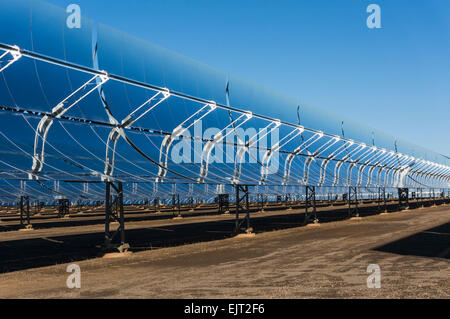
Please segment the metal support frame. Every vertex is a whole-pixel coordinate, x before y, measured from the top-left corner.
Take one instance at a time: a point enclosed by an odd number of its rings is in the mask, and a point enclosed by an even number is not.
[[[6,51],[1,56],[2,59],[7,59],[7,65],[0,69],[0,73],[21,57],[22,55],[33,60],[37,60],[54,65],[74,70],[95,76],[100,77],[105,77],[105,79],[111,79],[118,82],[146,89],[170,94],[183,99],[199,103],[210,103],[203,99],[169,90],[164,88],[148,84],[121,76],[111,74],[110,76],[106,72],[98,70],[98,61],[94,63],[94,68],[82,67],[72,63],[55,58],[48,57],[44,55],[14,46],[6,44],[0,44],[0,49]],[[47,120],[42,123],[40,132],[44,135],[40,135],[37,147],[33,159],[36,163],[34,170],[39,173],[42,168],[44,155],[44,147],[45,141],[41,141],[45,134],[51,124]],[[448,172],[448,168],[437,164],[431,163],[425,172],[419,173],[422,178],[436,178],[440,179],[442,174],[441,171]],[[240,110],[233,108],[227,102],[227,105],[217,104],[218,108],[234,112],[245,113],[245,110]],[[255,117],[264,120],[274,120],[264,116],[255,114]],[[291,127],[298,127],[294,125],[285,122],[280,122],[284,125]],[[96,85],[101,85],[99,77],[95,80]],[[392,176],[397,176],[400,171],[396,172]],[[336,179],[338,180],[339,172],[338,168]],[[34,175],[30,175],[30,178],[38,178]],[[13,56],[11,61],[8,55]],[[62,110],[58,108],[56,113]],[[379,167],[382,171],[381,167],[387,167],[383,165]],[[207,173],[207,167],[205,167],[205,173]],[[306,129],[307,131],[314,132],[314,131]],[[448,173],[445,178],[448,178]]]
[[[249,189],[248,185],[235,185],[236,193],[236,212],[235,229],[235,233],[238,234],[243,232],[248,234],[253,232],[253,230],[250,226],[250,221],[249,198]],[[240,221],[239,214],[241,211],[245,213],[245,218]],[[242,192],[242,197],[241,195]]]
[[[305,186],[305,195],[306,193],[305,200],[305,224],[308,224],[310,220],[310,216],[308,211],[309,207],[312,207],[313,211],[312,210],[313,218],[313,223],[317,225],[319,221],[317,217],[316,200],[316,187],[314,186]],[[312,203],[312,206],[309,205]]]
[[[316,158],[333,146],[341,139],[338,137],[334,137],[330,139],[325,143],[318,148],[312,153],[307,149],[308,157],[305,161],[304,163],[303,176],[302,181],[303,185],[307,185],[309,182],[310,167],[312,162],[317,160],[316,159]],[[316,140],[318,141],[323,137],[323,133],[319,133],[319,138]],[[311,144],[311,145],[315,143],[315,141]]]
[[[336,163],[334,170],[334,181],[332,185],[334,187],[339,185],[340,173],[341,168],[345,162],[346,163],[347,163],[351,161],[352,156],[359,154],[360,152],[366,148],[366,146],[364,145],[356,145],[353,149],[346,154],[343,158]]]
[[[20,199],[19,207],[20,211],[20,224],[21,226],[26,228],[27,229],[32,229],[32,227],[30,219],[30,203],[29,196],[21,196]],[[26,225],[24,222],[24,214],[26,219]]]
[[[60,118],[73,107],[86,98],[90,94],[100,86],[107,82],[109,79],[107,73],[103,71],[103,74],[94,76],[80,87],[65,98],[53,108],[50,115],[45,115],[40,121],[35,131],[34,151],[33,156],[32,173],[29,173],[29,179],[37,179],[37,175],[41,172],[44,164],[45,156],[45,149],[47,137],[54,120]],[[76,95],[82,95],[79,97]]]
[[[155,181],[158,182],[163,182],[163,181],[167,174],[168,168],[169,152],[173,142],[181,136],[198,122],[200,121],[209,114],[214,111],[217,107],[215,102],[210,102],[212,103],[207,104],[186,119],[180,124],[176,127],[170,135],[166,135],[161,144],[160,149],[159,162],[160,166],[159,167],[158,176]]]
[[[70,202],[69,199],[59,199],[58,202],[58,217],[61,218],[65,217],[69,215]]]
[[[236,119],[228,125],[215,135],[213,139],[206,142],[201,155],[201,166],[199,176],[197,180],[199,184],[204,182],[208,174],[210,158],[211,153],[215,146],[221,143],[231,133],[251,119],[252,119],[253,115],[250,111],[242,114]],[[233,131],[228,129],[233,128]]]
[[[291,205],[290,205],[292,201],[291,198],[291,194],[287,194],[287,192],[284,197],[284,206],[287,207],[291,208]]]
[[[401,210],[404,209],[406,210],[409,209],[409,189],[407,188],[398,188],[398,195],[399,207]]]
[[[353,184],[352,181],[352,176],[353,178],[352,172],[354,167],[357,167],[357,165],[361,165],[361,161],[363,160],[372,153],[374,152],[373,148],[368,148],[370,149],[365,149],[365,151],[361,154],[359,156],[356,160],[350,163],[347,169],[347,186],[349,186]],[[367,148],[367,147],[368,146],[364,147]]]
[[[352,186],[349,187],[348,198],[348,217],[350,218],[355,217],[359,217],[358,200],[358,187]]]
[[[242,171],[242,165],[245,161],[244,162],[244,157],[246,153],[250,153],[250,148],[254,147],[254,145],[270,134],[281,125],[279,121],[273,121],[263,129],[263,130],[249,138],[248,142],[244,144],[244,143],[236,133],[236,136],[239,141],[238,149],[237,150],[235,160],[235,165],[233,181],[234,185],[239,183]],[[262,135],[261,132],[265,132]]]
[[[263,157],[261,170],[261,175],[259,185],[264,185],[267,179],[270,172],[269,166],[272,158],[275,153],[280,151],[280,149],[289,143],[295,138],[300,135],[304,132],[304,128],[300,127],[293,130],[286,135],[270,148],[266,151]],[[292,158],[295,156],[293,152],[287,156]]]
[[[323,132],[317,132],[307,140],[305,142],[302,138],[302,143],[291,153],[286,158],[284,166],[284,170],[283,185],[287,185],[288,182],[290,178],[291,166],[293,161],[296,156],[300,154],[305,150],[306,150],[324,136]],[[305,131],[301,128],[299,134],[301,134]],[[311,157],[308,157],[307,161],[312,161]],[[313,155],[309,152],[308,150],[308,155]],[[304,171],[305,173],[305,168]]]
[[[345,151],[346,151],[348,146],[349,147],[351,146],[355,143],[352,141],[344,141],[344,143],[339,147],[332,152],[327,158],[323,159],[320,165],[320,173],[318,187],[323,186],[323,183],[324,185],[326,179],[327,167],[331,160],[335,159]]]
[[[189,196],[187,199],[187,201],[188,207],[190,211],[194,211],[195,207],[194,202],[194,198],[193,196]]]
[[[229,194],[218,194],[217,198],[218,208],[218,213],[221,214],[228,214],[229,212]]]
[[[382,210],[383,213],[387,213],[386,193],[386,191],[384,187],[380,187],[379,186],[378,191],[377,210],[379,214]],[[383,211],[381,208],[381,203],[383,203]]]
[[[43,202],[35,201],[35,206],[34,204],[35,210],[34,215],[35,213],[35,215],[40,213],[41,211],[44,207],[45,203]]]
[[[120,252],[126,252],[130,247],[125,241],[125,228],[123,202],[123,186],[121,181],[116,183],[107,181],[106,184],[105,220],[105,239],[104,248],[107,250],[112,249],[116,249]],[[111,232],[110,227],[112,222],[120,223],[118,227],[115,231]],[[118,241],[115,241],[117,235],[119,235]],[[113,196],[112,192],[116,192]]]
[[[379,152],[378,153],[378,149],[375,146],[371,147],[372,151],[363,158],[361,158],[359,162],[359,166],[357,172],[357,186],[360,187],[363,182],[364,174],[365,169],[370,165],[374,165],[376,164],[372,162],[375,160],[381,155],[385,153]]]
[[[0,56],[0,73],[2,72],[14,63],[19,60],[22,56],[21,51],[20,53],[20,48],[16,46],[13,46],[11,50],[7,50],[2,54]],[[5,61],[2,61],[2,59],[8,56],[9,54],[11,58]],[[2,62],[3,63],[6,62],[6,64],[2,66]]]
[[[117,125],[110,131],[106,145],[105,164],[104,172],[105,176],[102,178],[105,180],[110,180],[113,174],[115,166],[115,158],[117,142],[121,136],[126,140],[126,136],[125,129],[127,129],[144,116],[162,103],[170,97],[170,93],[166,91],[159,91],[150,98],[146,100],[143,104],[136,108],[122,120],[120,124],[116,119],[110,116],[110,121]]]
[[[261,194],[263,193],[258,193],[257,198],[258,203],[260,212],[264,212],[264,208],[266,203],[267,203],[267,195]]]
[[[182,217],[181,212],[181,206],[180,195],[178,194],[172,194],[172,209],[174,217],[180,218]]]
[[[159,213],[160,211],[160,201],[159,197],[155,197],[153,201],[155,212]]]

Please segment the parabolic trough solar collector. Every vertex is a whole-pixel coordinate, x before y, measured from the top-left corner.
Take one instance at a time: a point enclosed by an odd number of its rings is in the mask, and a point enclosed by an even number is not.
[[[5,200],[13,200],[26,180],[28,189],[36,198],[52,197],[56,187],[57,194],[78,197],[84,182],[96,182],[110,179],[143,184],[141,189],[148,193],[155,192],[155,183],[169,192],[176,185],[187,193],[200,185],[243,184],[274,186],[310,185],[332,187],[358,186],[363,187],[449,187],[449,159],[441,155],[344,118],[304,105],[300,101],[248,82],[102,24],[95,24],[83,16],[80,28],[69,29],[66,24],[67,14],[64,9],[38,0],[0,0],[0,55],[6,53],[2,66],[13,60],[14,47],[24,54],[1,72],[0,83],[0,178],[3,191],[0,195]],[[92,185],[85,198],[100,198],[104,196],[101,186]],[[341,135],[344,121],[345,138]]]

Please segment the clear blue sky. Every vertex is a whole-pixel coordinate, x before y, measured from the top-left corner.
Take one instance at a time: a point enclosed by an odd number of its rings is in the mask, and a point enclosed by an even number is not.
[[[200,0],[46,0],[62,7],[75,3],[80,5],[84,16],[112,26],[220,69],[295,97],[299,98],[310,106],[317,106],[336,113],[344,113],[347,117],[443,154],[450,155],[450,0],[340,0],[296,0],[288,1]],[[382,29],[367,29],[366,24],[366,8],[373,2],[381,7]]]

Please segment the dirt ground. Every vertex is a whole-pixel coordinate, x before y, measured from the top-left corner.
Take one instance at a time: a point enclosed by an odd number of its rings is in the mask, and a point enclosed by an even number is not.
[[[450,298],[450,206],[441,206],[365,217],[361,219],[324,223],[317,227],[299,227],[262,233],[250,238],[233,238],[140,252],[117,258],[97,258],[75,262],[81,269],[81,289],[70,289],[65,285],[69,274],[66,269],[70,263],[0,274],[0,298]],[[378,264],[381,270],[381,288],[367,288],[368,264]]]

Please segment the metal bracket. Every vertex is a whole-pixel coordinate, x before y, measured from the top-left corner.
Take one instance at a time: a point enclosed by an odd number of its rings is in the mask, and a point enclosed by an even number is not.
[[[8,50],[7,49],[4,53],[0,55],[0,73],[7,69],[10,66],[17,61],[22,57],[22,53],[20,52],[20,48],[17,46],[13,46],[14,49]],[[7,57],[9,54],[11,58],[9,60],[3,61],[1,60]],[[3,66],[1,66],[2,62],[3,63],[5,62],[7,63]]]
[[[124,129],[128,128],[145,115],[159,105],[164,101],[170,97],[170,93],[168,91],[159,91],[146,101],[138,107],[132,112],[122,120],[121,124],[114,128],[110,131],[106,145],[105,165],[104,174],[103,180],[111,180],[112,175],[114,171],[115,164],[115,160],[116,146],[120,136],[125,137],[125,133]],[[156,103],[151,104],[156,101]],[[109,145],[112,144],[112,147]]]
[[[349,159],[351,159],[351,156],[357,154],[365,148],[365,146],[363,145],[357,145],[357,146],[341,159],[336,165],[334,169],[334,179],[333,186],[337,186],[339,183],[340,174],[340,170],[344,163]]]
[[[373,153],[375,153],[367,159],[364,163],[360,164],[359,169],[358,167],[357,181],[357,185],[358,187],[361,186],[364,173],[363,175],[363,173],[366,167],[371,164],[372,160],[376,159],[379,155],[378,151],[377,153],[377,149],[374,145],[374,147],[372,147],[372,152],[367,155],[369,155]]]
[[[355,143],[352,141],[345,141],[345,143],[338,148],[333,152],[325,159],[321,162],[320,167],[320,173],[318,187],[322,186],[325,182],[326,176],[326,170],[328,165],[330,161],[336,158],[346,150],[346,148],[351,146]]]
[[[160,165],[158,173],[158,177],[156,178],[156,182],[161,183],[166,175],[167,173],[169,154],[170,148],[172,144],[175,139],[182,135],[199,121],[215,110],[217,107],[215,102],[211,102],[211,103],[204,106],[184,121],[174,129],[171,135],[166,135],[161,144],[160,150],[159,163]]]
[[[235,129],[241,126],[252,118],[253,114],[250,112],[244,113],[231,123],[226,126],[226,127],[216,134],[212,140],[207,141],[202,152],[201,157],[201,167],[199,176],[197,180],[199,183],[203,183],[208,173],[209,164],[210,160],[210,155],[215,146],[223,141],[227,136],[233,132],[233,129],[226,132],[229,128],[233,127]]]
[[[372,152],[373,152],[373,150],[372,148],[367,150],[359,156],[362,156],[351,163],[350,164],[347,171],[347,186],[353,185],[352,184],[351,179],[352,175],[352,171],[354,167],[364,159]],[[364,145],[365,147],[368,145]]]
[[[100,86],[109,80],[109,76],[105,73],[101,75],[96,75],[75,91],[73,92],[52,109],[52,113],[43,117],[40,121],[35,132],[34,151],[32,168],[32,172],[29,175],[29,179],[38,179],[37,175],[40,173],[43,167],[45,158],[45,146],[48,133],[53,123],[54,119],[60,118],[62,116],[68,111]],[[88,86],[95,86],[76,100],[76,96],[79,92],[83,93]],[[99,77],[101,81],[96,81]],[[75,102],[71,100],[75,98]]]
[[[390,154],[384,149],[382,149],[381,152],[382,153],[377,162],[370,167],[369,169],[368,176],[368,180],[366,186],[367,187],[369,187],[372,182],[373,173],[376,168],[378,168],[378,170],[383,166],[382,163],[386,161],[390,156]],[[379,186],[378,183],[377,186]]]
[[[234,171],[233,184],[239,184],[240,178],[242,171],[242,165],[245,154],[249,152],[249,148],[256,144],[258,142],[265,137],[270,134],[276,129],[280,126],[280,121],[273,121],[267,126],[263,130],[264,134],[263,134],[257,138],[259,133],[257,133],[249,139],[249,140],[245,145],[243,141],[238,147],[235,160],[235,167]],[[267,130],[272,126],[274,126],[269,130],[271,131]]]
[[[308,184],[310,168],[312,162],[316,160],[316,159],[319,155],[327,150],[335,144],[341,139],[337,137],[334,137],[319,147],[314,153],[308,152],[309,157],[307,159],[304,164],[303,177],[302,181],[303,185],[304,185]],[[319,137],[314,143],[320,139],[323,135],[324,134],[320,134]]]
[[[261,178],[259,183],[260,185],[264,185],[267,178],[270,172],[269,171],[269,166],[272,156],[277,152],[283,147],[293,140],[295,138],[300,135],[304,132],[304,128],[303,127],[299,127],[299,128],[293,130],[288,134],[285,136],[270,149],[267,150],[263,157],[262,163],[263,165],[261,168]],[[295,156],[292,152],[287,156]]]
[[[311,137],[307,140],[305,141],[299,146],[291,153],[288,155],[285,161],[284,170],[283,185],[287,185],[288,182],[290,177],[291,165],[294,158],[299,154],[309,147],[322,138],[324,134],[322,132],[318,132]],[[303,133],[304,129],[302,129],[301,133]],[[309,150],[307,154],[310,154]]]

